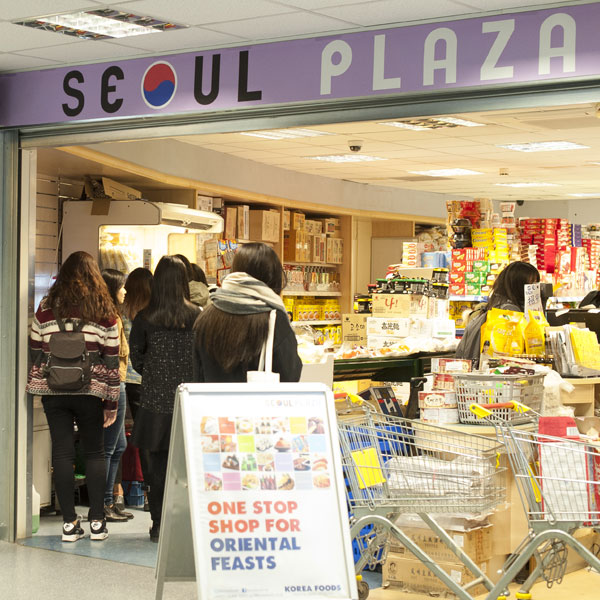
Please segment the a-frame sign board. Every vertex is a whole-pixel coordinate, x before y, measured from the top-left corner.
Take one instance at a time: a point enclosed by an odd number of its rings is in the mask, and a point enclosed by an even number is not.
[[[156,600],[162,600],[165,582],[196,581],[199,600],[270,598],[357,599],[357,593],[333,397],[325,385],[312,383],[184,384],[178,390],[175,404],[156,575]]]

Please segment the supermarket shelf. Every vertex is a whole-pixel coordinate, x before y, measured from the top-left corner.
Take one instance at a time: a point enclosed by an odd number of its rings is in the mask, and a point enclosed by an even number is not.
[[[292,321],[291,324],[292,326],[296,325],[298,326],[303,325],[318,326],[337,325],[341,325],[341,320],[306,320],[304,321]]]
[[[449,295],[449,301],[465,301],[484,302],[488,300],[488,296],[476,295]]]
[[[343,294],[338,291],[302,291],[293,291],[283,290],[282,293],[283,296],[298,296],[331,297],[339,297]]]
[[[322,267],[331,268],[336,268],[341,267],[341,264],[325,263],[317,263],[301,262],[287,261],[283,261],[284,267],[285,265],[296,266]]]

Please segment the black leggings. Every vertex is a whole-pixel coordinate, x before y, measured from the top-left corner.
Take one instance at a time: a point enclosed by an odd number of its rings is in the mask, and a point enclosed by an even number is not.
[[[73,421],[77,423],[81,443],[83,447],[86,467],[86,482],[90,504],[88,520],[102,520],[104,516],[104,490],[106,479],[106,469],[103,442],[103,404],[101,399],[91,395],[57,395],[43,397],[42,402],[49,426],[52,443],[52,454],[55,488],[63,515],[64,522],[74,522],[77,517],[74,504],[74,468],[75,454]]]
[[[143,473],[149,486],[148,499],[152,521],[160,524],[162,511],[168,459],[168,450],[160,451],[148,451],[148,473]]]

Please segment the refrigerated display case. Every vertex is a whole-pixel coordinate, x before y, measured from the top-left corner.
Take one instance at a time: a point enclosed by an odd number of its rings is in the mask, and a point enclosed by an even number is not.
[[[62,208],[62,255],[64,259],[74,251],[83,250],[95,257],[102,268],[115,268],[127,274],[137,267],[145,267],[153,270],[162,255],[180,253],[186,255],[191,262],[197,262],[197,251],[207,234],[217,234],[223,232],[223,218],[215,213],[194,210],[182,205],[137,200],[133,201],[111,201],[107,214],[92,214],[93,201],[64,201]]]

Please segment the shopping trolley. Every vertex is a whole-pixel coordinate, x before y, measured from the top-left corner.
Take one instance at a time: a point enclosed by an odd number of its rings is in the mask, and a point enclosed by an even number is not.
[[[527,419],[508,420],[498,415],[509,410],[520,417],[531,415],[528,421],[535,424],[539,422],[539,413],[515,401],[506,403],[472,405],[469,410],[480,419],[485,419],[495,427],[498,441],[504,445],[529,525],[528,534],[503,567],[503,574],[497,588],[507,585],[533,556],[535,560],[535,567],[515,595],[519,600],[531,599],[530,589],[540,576],[549,587],[562,582],[567,566],[568,546],[572,547],[590,567],[600,573],[600,558],[588,550],[571,534],[582,527],[600,527],[600,444],[595,445],[578,439],[578,431],[566,431],[566,437],[559,437],[522,428],[514,427]]]
[[[468,590],[482,583],[490,591],[495,585],[461,549],[431,515],[443,513],[487,512],[504,501],[506,489],[504,468],[499,463],[500,444],[494,439],[460,432],[438,426],[374,412],[366,406],[337,415],[343,468],[351,517],[351,537],[360,547],[360,556],[354,566],[358,577],[365,567],[385,562],[385,547],[390,533],[394,536],[462,600],[471,600]],[[461,586],[442,569],[411,539],[395,525],[396,518],[402,513],[416,513],[474,575],[473,581]],[[366,598],[369,592],[368,585],[359,579],[359,598]],[[365,533],[366,526],[373,527]]]

